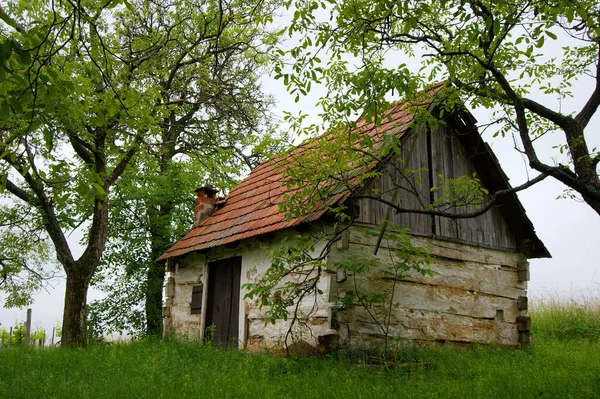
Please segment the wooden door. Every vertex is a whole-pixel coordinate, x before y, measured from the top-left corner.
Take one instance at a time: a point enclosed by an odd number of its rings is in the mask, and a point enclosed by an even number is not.
[[[240,289],[241,263],[241,257],[235,257],[209,263],[208,292],[208,296],[206,322],[207,329],[212,330],[212,339],[213,345],[226,347],[227,346],[237,347],[239,339],[239,311]]]

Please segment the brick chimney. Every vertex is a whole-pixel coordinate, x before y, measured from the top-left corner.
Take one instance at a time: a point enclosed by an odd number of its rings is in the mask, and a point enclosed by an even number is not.
[[[213,213],[215,207],[216,193],[219,191],[215,189],[210,185],[206,185],[195,190],[197,194],[196,204],[194,214],[194,220],[193,227],[198,227],[200,223]]]

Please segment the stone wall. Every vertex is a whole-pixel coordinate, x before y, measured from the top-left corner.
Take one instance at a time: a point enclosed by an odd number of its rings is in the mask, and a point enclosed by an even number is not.
[[[201,339],[201,314],[191,314],[191,302],[193,286],[200,284],[205,284],[206,256],[191,254],[185,258],[175,263],[171,268],[165,289],[166,305],[162,312],[165,317],[165,333],[176,332],[178,335],[185,336],[191,339]]]
[[[433,260],[427,268],[435,274],[423,276],[415,271],[406,272],[407,276],[398,282],[376,269],[369,275],[347,275],[342,278],[332,278],[329,301],[337,303],[337,316],[341,339],[359,345],[381,340],[387,330],[388,338],[428,341],[495,343],[514,346],[521,342],[528,343],[530,339],[528,324],[526,291],[528,278],[526,258],[522,255],[512,252],[474,246],[448,241],[414,236],[411,241],[418,246],[428,246]],[[328,259],[328,264],[333,270],[336,263],[347,258],[349,253],[359,257],[373,257],[373,251],[377,238],[366,234],[361,229],[353,228],[345,238],[347,245],[334,247]],[[391,300],[385,308],[358,306],[343,308],[339,298],[356,288],[365,293],[383,292]],[[377,256],[381,268],[389,270],[397,259],[393,250],[393,244],[384,240]],[[392,313],[386,322],[386,313],[390,308]]]
[[[319,280],[318,289],[323,294],[315,294],[301,302],[300,314],[307,325],[292,328],[293,338],[311,346],[328,345],[340,339],[359,346],[380,343],[384,334],[380,323],[372,318],[376,309],[358,306],[344,308],[339,298],[356,287],[365,292],[391,293],[394,286],[387,332],[388,338],[404,340],[496,343],[506,345],[530,342],[526,292],[528,276],[528,264],[523,254],[416,236],[412,238],[414,245],[429,247],[433,261],[427,268],[434,272],[433,276],[423,276],[413,271],[400,281],[393,282],[388,276],[375,270],[373,274],[352,276],[336,270],[336,263],[351,255],[371,257],[376,239],[358,228],[352,228],[333,246]],[[202,315],[190,315],[193,285],[204,283],[203,311],[206,307],[206,272],[208,262],[229,257],[242,256],[239,322],[240,348],[269,348],[282,346],[290,327],[290,320],[265,325],[267,308],[260,309],[251,299],[244,298],[247,292],[243,285],[257,281],[271,265],[270,252],[279,248],[284,237],[288,237],[287,245],[292,245],[294,232],[287,232],[260,239],[245,240],[233,248],[218,247],[202,255],[190,255],[171,269],[167,286],[166,325],[177,333],[192,338],[201,338],[205,327]],[[381,268],[389,268],[394,258],[392,245],[384,240],[377,256]],[[315,247],[316,254],[323,248],[324,242]]]

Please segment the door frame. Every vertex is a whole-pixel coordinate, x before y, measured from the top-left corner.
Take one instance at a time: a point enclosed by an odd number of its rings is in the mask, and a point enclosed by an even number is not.
[[[202,342],[205,338],[205,334],[207,326],[207,316],[208,310],[209,292],[211,291],[210,282],[210,275],[211,263],[222,262],[227,262],[239,258],[239,277],[238,281],[239,285],[238,289],[239,295],[237,306],[237,312],[236,319],[238,320],[237,337],[238,342],[237,347],[239,348],[243,348],[244,336],[245,327],[243,322],[245,318],[242,318],[242,288],[242,282],[243,260],[241,255],[239,255],[213,259],[206,258],[202,280],[204,286],[202,302],[202,310],[200,324],[200,339]]]

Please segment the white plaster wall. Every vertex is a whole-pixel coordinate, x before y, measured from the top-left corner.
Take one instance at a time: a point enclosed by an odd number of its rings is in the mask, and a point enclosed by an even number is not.
[[[239,327],[240,347],[250,347],[254,348],[283,346],[286,335],[291,326],[292,316],[288,321],[280,320],[273,324],[265,324],[268,309],[255,304],[253,299],[245,298],[248,291],[244,286],[260,279],[271,265],[270,253],[280,248],[282,239],[287,236],[286,245],[293,245],[293,236],[298,233],[287,232],[274,235],[271,240],[257,239],[244,240],[235,248],[216,248],[208,254],[208,262],[220,259],[237,256],[241,256],[242,260],[240,283],[241,287],[239,321]],[[302,340],[313,346],[317,345],[318,335],[337,334],[337,330],[330,329],[328,315],[333,304],[328,302],[330,278],[324,271],[318,283],[318,288],[323,294],[314,294],[302,301],[299,312],[308,319],[306,323],[298,323],[292,328],[293,340]],[[318,243],[315,247],[314,255],[318,254],[323,249],[324,243]],[[295,309],[289,309],[291,316]],[[299,324],[306,324],[302,329]]]
[[[167,302],[171,304],[169,316],[166,321],[166,325],[178,334],[193,338],[202,338],[204,327],[204,316],[206,307],[207,283],[208,279],[207,272],[209,262],[227,258],[241,256],[242,260],[240,281],[241,289],[239,308],[239,326],[240,348],[250,347],[255,348],[281,346],[291,325],[291,318],[287,321],[280,320],[275,324],[265,324],[268,309],[257,306],[251,298],[245,298],[248,291],[243,285],[256,282],[267,270],[271,265],[270,253],[274,250],[279,249],[284,236],[289,236],[286,245],[292,245],[294,232],[274,234],[271,239],[251,239],[242,241],[234,248],[220,247],[212,249],[202,256],[191,254],[181,261],[169,275],[175,279],[174,298],[167,298]],[[292,331],[295,340],[302,340],[316,347],[319,335],[336,334],[336,330],[330,329],[330,308],[334,305],[328,301],[330,280],[328,272],[323,272],[317,287],[323,293],[313,295],[301,302],[300,313],[307,318],[306,326],[301,328],[297,325]],[[204,295],[202,315],[191,315],[192,286],[204,282]],[[315,245],[315,255],[323,249],[324,243]],[[289,309],[292,315],[293,309]]]
[[[206,256],[199,256],[194,253],[182,260],[178,261],[173,271],[168,275],[174,279],[174,295],[171,297],[167,296],[166,303],[169,316],[166,321],[167,330],[171,329],[179,335],[187,337],[191,339],[201,339],[201,332],[202,314],[191,314],[191,303],[193,286],[202,283],[206,286],[204,281],[206,265]]]

